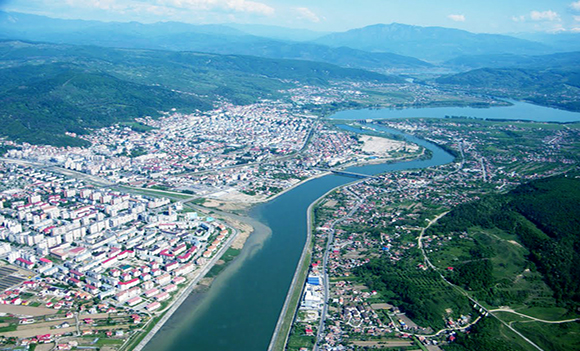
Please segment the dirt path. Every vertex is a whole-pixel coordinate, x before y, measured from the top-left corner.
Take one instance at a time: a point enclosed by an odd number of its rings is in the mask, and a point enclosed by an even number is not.
[[[53,309],[41,307],[22,306],[10,305],[0,305],[0,312],[8,313],[17,315],[34,316],[39,316],[56,314],[58,311]]]
[[[510,308],[503,308],[499,309],[489,310],[489,312],[503,312],[512,313],[529,319],[535,321],[550,324],[559,324],[564,323],[575,322],[580,321],[580,318],[571,319],[563,320],[551,321],[538,318],[523,314],[514,310]]]

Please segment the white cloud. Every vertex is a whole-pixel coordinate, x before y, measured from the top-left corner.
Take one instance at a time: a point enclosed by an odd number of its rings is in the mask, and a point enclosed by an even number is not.
[[[65,0],[69,6],[79,8],[91,8],[120,13],[127,12],[147,12],[159,15],[168,14],[174,14],[179,10],[231,12],[238,13],[245,13],[269,16],[274,15],[275,9],[265,4],[259,2],[248,0],[151,0],[147,1],[137,0]]]
[[[305,19],[312,22],[316,23],[320,22],[320,17],[318,16],[313,12],[309,9],[305,7],[296,7],[298,8],[294,8],[298,13],[298,19]]]
[[[573,10],[580,11],[580,0],[575,2],[574,2],[570,4],[570,6]]]
[[[461,14],[451,14],[446,17],[452,20],[452,21],[459,22],[465,22],[465,16]]]
[[[566,32],[566,29],[560,24],[556,24],[551,28],[547,29],[547,32],[552,33],[557,33]]]
[[[571,27],[570,32],[576,33],[580,33],[580,27],[574,27],[576,28],[572,28]]]
[[[531,11],[530,14],[530,18],[535,21],[560,21],[560,17],[558,13],[551,10],[546,10],[548,11],[541,11],[543,12],[537,11]]]
[[[246,0],[155,0],[160,5],[162,5],[181,9],[200,10],[212,11],[213,10],[221,10],[237,12],[244,12],[264,15],[269,16],[273,15],[275,11],[274,8],[262,3]]]
[[[93,8],[102,10],[113,11],[121,11],[125,10],[130,7],[129,2],[119,2],[116,0],[66,0],[67,5],[74,7],[80,7]]]
[[[512,21],[517,22],[524,22],[526,19],[524,15],[519,15],[521,16],[512,16]]]
[[[226,8],[230,9],[237,12],[247,12],[261,14],[266,16],[270,16],[274,14],[275,10],[271,7],[265,4],[252,1],[240,0],[228,0],[224,3],[226,3]]]
[[[579,22],[580,22],[580,16],[573,16],[574,21]]]

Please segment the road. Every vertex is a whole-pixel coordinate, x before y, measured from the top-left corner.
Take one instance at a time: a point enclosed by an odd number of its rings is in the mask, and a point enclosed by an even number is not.
[[[280,314],[267,351],[278,351],[277,347],[279,340],[283,335],[284,341],[281,351],[285,349],[292,325],[286,330],[282,330],[289,310],[291,299],[297,288],[298,279],[303,269],[305,264],[310,264],[310,261],[305,263],[305,257],[308,252],[312,239],[312,229],[313,223],[312,216],[314,207],[329,194],[336,190],[345,186],[356,184],[364,181],[366,179],[362,179],[347,184],[341,185],[331,189],[310,204],[307,210],[307,236],[303,250],[284,303],[282,310]],[[295,314],[299,306],[299,301],[293,312]],[[304,289],[304,283],[300,288]],[[328,283],[324,285],[328,287]]]
[[[103,187],[109,187],[115,185],[115,183],[100,177],[94,176],[88,174],[67,169],[58,166],[54,164],[29,161],[17,159],[7,158],[0,157],[0,161],[16,164],[28,166],[35,166],[33,167],[44,169],[58,173],[74,178],[83,180],[96,185]]]
[[[433,220],[430,220],[427,226],[421,229],[420,234],[418,238],[418,246],[421,250],[424,258],[424,263],[430,268],[437,270],[435,266],[431,263],[425,251],[422,243],[422,239],[425,232],[430,226],[434,224],[441,218],[447,214],[449,212],[444,212],[435,217]]]
[[[425,263],[431,268],[439,274],[443,281],[452,287],[461,294],[468,298],[472,302],[476,305],[473,306],[479,308],[482,314],[488,313],[491,316],[497,319],[501,323],[513,332],[519,336],[527,342],[532,346],[538,350],[543,351],[543,349],[522,334],[510,325],[498,317],[491,311],[490,311],[476,300],[476,299],[472,297],[460,287],[447,280],[431,262],[426,254],[422,244],[422,238],[425,231],[427,229],[433,224],[447,213],[447,212],[437,216],[437,217],[430,221],[426,227],[422,229],[418,240],[418,244],[421,250]]]
[[[565,320],[558,320],[554,321],[546,320],[530,316],[516,311],[510,308],[499,308],[501,309],[497,309],[489,310],[490,313],[497,312],[503,312],[515,314],[529,319],[535,321],[550,324],[559,324],[580,321],[580,318],[569,319]]]
[[[327,243],[323,257],[322,271],[323,273],[324,297],[324,302],[318,329],[315,341],[314,350],[315,351],[319,350],[319,344],[322,340],[322,336],[323,334],[328,311],[329,291],[328,262],[331,249],[333,245],[335,232],[334,227],[340,222],[351,217],[364,203],[367,197],[359,197],[357,194],[353,193],[359,200],[346,215],[333,221],[330,226],[330,230],[328,232],[328,236]]]

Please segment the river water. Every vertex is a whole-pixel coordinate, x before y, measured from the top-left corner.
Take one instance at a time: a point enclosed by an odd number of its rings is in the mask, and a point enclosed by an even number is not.
[[[488,119],[529,120],[547,122],[574,122],[580,120],[580,113],[544,107],[527,103],[508,100],[513,105],[509,106],[486,108],[460,107],[443,107],[421,108],[391,109],[377,109],[347,110],[336,113],[330,118],[337,119],[379,119],[402,118],[427,117],[430,118],[442,118],[446,116],[451,116],[474,117]]]
[[[306,239],[306,212],[309,205],[332,188],[351,182],[352,178],[334,175],[329,175],[309,181],[269,202],[253,208],[249,214],[256,230],[250,237],[241,253],[216,279],[206,293],[192,294],[161,329],[146,347],[145,351],[261,351],[267,349]],[[419,144],[432,151],[432,159],[354,167],[348,171],[367,174],[375,174],[400,170],[424,168],[449,163],[454,159],[450,154],[433,144],[387,128],[372,126],[386,132],[404,135],[409,140]],[[546,116],[544,108],[532,105],[516,103],[518,111],[529,111],[526,119],[567,121],[580,120],[580,114],[573,112],[574,120],[563,111],[549,109],[555,117]],[[493,112],[512,107],[487,109],[459,109],[466,113],[458,114],[456,108],[434,109],[422,109],[432,111],[417,113],[413,109],[411,115],[422,116],[437,110],[436,118],[448,115],[469,115],[473,112],[485,111],[485,115],[472,115],[480,117],[508,118],[503,112]],[[379,117],[388,118],[401,117],[402,110],[377,110],[342,111],[333,117],[340,119],[365,119]],[[529,114],[536,109],[537,115]]]

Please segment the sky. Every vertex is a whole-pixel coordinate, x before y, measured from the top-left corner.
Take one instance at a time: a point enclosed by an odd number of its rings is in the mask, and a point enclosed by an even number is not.
[[[196,24],[231,23],[274,25],[293,28],[301,28],[324,32],[343,31],[379,23],[399,23],[423,26],[439,26],[462,29],[478,33],[566,32],[580,32],[580,0],[394,0],[0,0],[0,10],[44,15],[57,18],[149,23],[161,21],[176,21]]]

